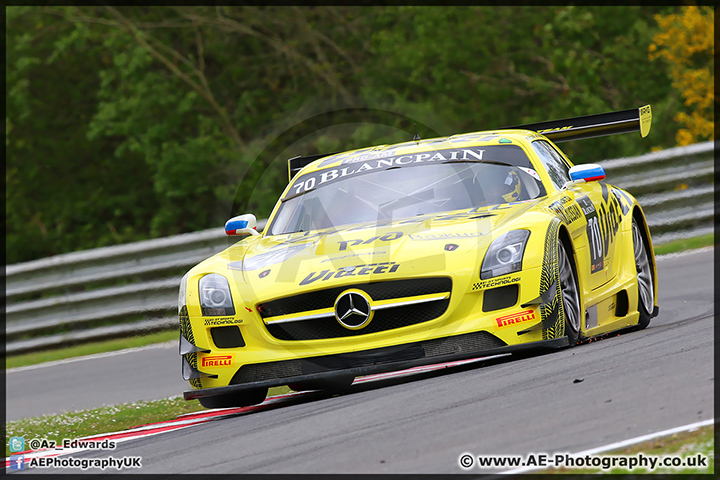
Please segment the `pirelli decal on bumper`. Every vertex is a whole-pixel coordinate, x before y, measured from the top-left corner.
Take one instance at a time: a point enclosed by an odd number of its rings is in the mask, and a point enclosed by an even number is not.
[[[534,320],[536,319],[535,312],[532,310],[525,310],[527,311],[518,312],[500,317],[496,318],[497,327],[500,328],[507,327],[516,324]]]
[[[228,354],[224,355],[211,355],[202,357],[201,363],[201,367],[229,367],[233,365],[233,354]]]

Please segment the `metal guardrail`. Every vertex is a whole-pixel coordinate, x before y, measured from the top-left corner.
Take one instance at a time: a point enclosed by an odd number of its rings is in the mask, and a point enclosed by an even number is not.
[[[112,338],[132,336],[175,328],[177,324],[177,296],[179,283],[183,273],[194,265],[227,247],[233,241],[225,235],[223,227],[145,241],[65,254],[6,266],[6,354],[13,354]],[[259,231],[265,226],[265,219],[258,222]]]
[[[632,193],[643,208],[650,228],[654,246],[677,239],[702,235],[714,232],[714,164],[715,142],[709,141],[682,147],[677,147],[640,156],[615,159],[598,162],[606,169],[607,181]]]
[[[177,326],[177,296],[180,277],[192,266],[232,244],[221,228],[207,230],[169,237],[72,253],[6,266],[6,354],[14,354],[117,337],[128,337],[155,331],[169,330]],[[714,142],[707,142],[684,147],[674,148],[637,157],[621,158],[599,162],[607,171],[607,181],[631,192],[644,208],[655,244],[712,232],[714,219],[713,186]],[[265,228],[265,220],[260,220],[257,229]]]

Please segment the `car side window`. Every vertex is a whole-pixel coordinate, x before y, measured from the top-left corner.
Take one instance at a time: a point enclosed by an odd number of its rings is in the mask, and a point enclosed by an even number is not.
[[[568,171],[569,167],[560,153],[550,144],[547,141],[539,140],[532,143],[533,148],[547,171],[552,182],[557,189],[561,188],[564,184],[570,180]]]

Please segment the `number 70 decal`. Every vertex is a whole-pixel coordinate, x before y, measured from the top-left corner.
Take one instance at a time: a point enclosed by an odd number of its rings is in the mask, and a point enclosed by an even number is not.
[[[587,196],[577,198],[577,202],[580,206],[587,220],[587,233],[591,259],[591,273],[595,273],[603,270],[604,266],[604,258],[603,243],[600,228],[600,224],[598,215],[594,205]]]

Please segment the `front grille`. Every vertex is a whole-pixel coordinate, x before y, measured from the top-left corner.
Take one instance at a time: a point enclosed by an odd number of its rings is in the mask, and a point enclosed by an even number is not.
[[[365,351],[316,357],[306,359],[290,360],[260,364],[243,365],[233,377],[230,384],[238,384],[261,381],[354,368],[359,368],[396,362],[421,359],[456,354],[471,354],[479,353],[508,345],[496,336],[484,331],[480,331],[456,336],[424,341],[411,344]]]
[[[344,337],[368,334],[413,325],[435,319],[443,314],[449,304],[448,299],[375,311],[373,318],[369,325],[359,330],[349,330],[339,324],[334,316],[317,319],[266,325],[271,336],[281,340],[305,340]]]
[[[316,319],[287,322],[266,325],[268,332],[274,337],[280,340],[310,340],[356,336],[390,330],[425,322],[439,317],[445,312],[449,304],[449,298],[420,304],[394,307],[375,311],[371,322],[364,328],[357,330],[349,330],[339,324],[333,316]],[[453,282],[448,278],[425,278],[367,283],[342,286],[275,300],[259,305],[258,309],[264,318],[270,318],[280,315],[310,311],[325,308],[332,308],[338,295],[348,289],[353,288],[365,291],[375,301],[406,298],[421,295],[451,292]]]
[[[282,298],[266,302],[258,305],[258,310],[263,318],[266,318],[327,308],[332,308],[338,296],[344,291],[351,288],[363,290],[375,301],[437,293],[450,292],[452,287],[452,282],[450,278],[439,277],[373,282],[347,285],[325,289]]]

